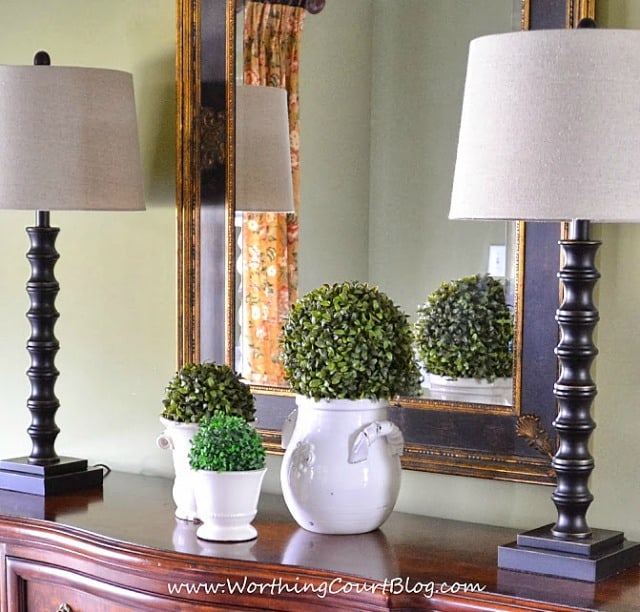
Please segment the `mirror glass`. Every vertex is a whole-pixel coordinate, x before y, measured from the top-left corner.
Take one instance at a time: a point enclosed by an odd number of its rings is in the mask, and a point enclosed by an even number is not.
[[[324,283],[359,280],[379,286],[415,321],[417,308],[442,282],[487,272],[504,280],[508,301],[513,307],[517,250],[515,225],[496,222],[448,221],[448,214],[469,41],[477,36],[520,29],[520,1],[507,0],[328,0],[322,12],[305,16],[300,63],[300,193],[299,216],[299,296]],[[242,282],[237,283],[236,368],[251,381],[251,373],[242,359]],[[510,385],[501,395],[487,399],[465,396],[462,401],[506,405],[514,404]],[[243,12],[237,14],[236,75],[242,75],[242,52]],[[424,388],[425,399],[450,399]],[[247,256],[238,249],[238,258]]]
[[[558,374],[553,352],[559,338],[554,318],[558,303],[558,243],[562,227],[552,223],[517,223],[517,241],[512,240],[513,231],[499,226],[479,243],[479,257],[463,269],[455,268],[488,225],[446,220],[455,153],[460,100],[451,101],[453,126],[445,127],[443,101],[455,89],[461,97],[469,38],[492,32],[570,27],[584,17],[594,17],[595,1],[574,0],[416,0],[328,0],[320,14],[306,13],[301,58],[301,111],[300,294],[323,283],[350,278],[377,282],[415,318],[415,307],[441,281],[488,269],[486,247],[506,245],[507,271],[517,262],[513,389],[510,405],[417,397],[395,399],[390,407],[390,418],[401,427],[405,440],[402,464],[405,469],[551,485],[556,480],[550,464],[556,406],[552,388]],[[233,364],[235,345],[239,339],[238,260],[234,241],[235,183],[233,179],[235,123],[233,84],[240,71],[235,52],[243,16],[235,10],[243,0],[179,0],[178,33],[178,259],[178,362],[213,360]],[[281,430],[296,401],[285,387],[252,382],[261,434],[269,452],[281,454]],[[443,68],[445,83],[440,85],[423,64],[442,68],[450,57],[457,57],[457,67]],[[439,107],[439,113],[432,122],[423,116],[427,106]],[[444,48],[435,43],[444,30]],[[509,245],[518,243],[515,260]]]

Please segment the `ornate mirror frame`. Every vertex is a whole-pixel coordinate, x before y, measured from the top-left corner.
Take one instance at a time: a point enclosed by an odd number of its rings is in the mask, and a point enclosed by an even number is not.
[[[177,0],[177,200],[178,240],[178,366],[191,361],[212,360],[234,364],[235,237],[234,232],[234,110],[236,0]],[[552,389],[557,367],[552,353],[558,339],[554,316],[558,301],[558,284],[554,282],[561,229],[557,224],[519,224],[519,259],[514,376],[514,407],[508,407],[421,400],[403,400],[394,406],[392,418],[402,427],[406,441],[403,466],[408,469],[506,480],[552,484],[554,479],[550,464],[554,441],[549,433],[556,413]],[[582,17],[595,17],[595,0],[521,0],[522,29],[574,27]],[[293,396],[282,389],[256,386],[257,412],[261,432],[271,452],[280,452],[280,427],[294,405]]]

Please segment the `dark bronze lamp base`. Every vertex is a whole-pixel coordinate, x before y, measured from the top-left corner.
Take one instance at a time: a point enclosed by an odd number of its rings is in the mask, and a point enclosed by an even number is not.
[[[498,568],[540,574],[589,582],[597,582],[640,564],[640,543],[630,542],[625,539],[622,532],[594,529],[591,537],[582,539],[566,539],[554,537],[551,532],[552,524],[531,531],[519,534],[515,542],[498,547]]]
[[[30,239],[30,248],[26,256],[31,265],[31,276],[26,284],[31,306],[26,315],[31,324],[31,335],[27,342],[27,350],[30,356],[30,366],[27,373],[32,391],[26,403],[31,415],[31,423],[27,430],[32,442],[32,451],[29,457],[21,457],[0,461],[0,489],[42,496],[46,496],[86,489],[102,488],[103,470],[98,467],[88,467],[86,460],[57,455],[54,447],[55,439],[60,431],[55,422],[55,415],[59,405],[54,388],[58,373],[54,363],[59,344],[54,333],[54,327],[59,315],[55,307],[55,300],[59,290],[59,285],[55,278],[54,267],[59,257],[55,244],[59,229],[50,226],[49,211],[36,211],[36,225],[26,229]],[[48,63],[48,56],[42,57],[38,54],[38,62],[44,61]]]
[[[103,479],[103,470],[99,467],[87,467],[87,460],[68,457],[60,457],[58,462],[47,465],[39,465],[30,463],[28,457],[21,457],[7,460],[0,461],[0,489],[43,496],[59,494],[71,491],[102,487]]]
[[[593,498],[588,488],[588,480],[595,463],[589,451],[589,437],[595,426],[590,413],[590,405],[596,394],[596,386],[590,375],[590,366],[598,352],[591,336],[600,317],[593,301],[593,288],[599,277],[594,258],[601,242],[589,239],[590,225],[588,221],[574,220],[569,227],[569,239],[560,241],[564,257],[558,276],[564,289],[562,302],[555,315],[560,331],[556,353],[560,367],[554,391],[559,412],[553,424],[558,438],[557,449],[551,464],[556,474],[557,484],[551,497],[557,509],[558,519],[554,525],[549,525],[517,535],[517,541],[498,548],[498,568],[591,582],[596,582],[640,564],[640,543],[626,541],[622,532],[588,528],[585,514]]]

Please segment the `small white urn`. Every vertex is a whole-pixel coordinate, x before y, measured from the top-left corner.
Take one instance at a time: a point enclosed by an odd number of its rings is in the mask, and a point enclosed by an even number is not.
[[[206,540],[214,541],[235,542],[251,540],[257,537],[257,531],[251,523],[256,515],[262,481],[266,472],[266,468],[256,470],[221,472],[198,470],[194,471],[195,495],[199,518],[202,522],[196,532],[197,537]]]
[[[403,451],[404,440],[400,429],[387,418],[389,402],[365,400],[315,400],[302,396],[296,396],[297,409],[289,417],[283,429],[282,444],[285,449],[280,476],[284,499],[293,517],[300,526],[311,532],[330,534],[355,534],[369,532],[379,527],[388,517],[395,505],[400,488],[401,474],[400,457]]]
[[[172,490],[173,500],[176,505],[175,516],[180,519],[192,521],[198,519],[194,490],[193,476],[195,472],[189,465],[189,452],[193,435],[197,432],[199,425],[195,423],[183,423],[169,420],[161,417],[160,420],[166,430],[155,440],[160,449],[171,450],[172,454],[175,476]]]

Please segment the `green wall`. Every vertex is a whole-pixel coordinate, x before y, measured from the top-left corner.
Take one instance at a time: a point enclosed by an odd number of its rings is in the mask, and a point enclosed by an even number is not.
[[[345,280],[366,280],[368,275],[369,173],[370,150],[371,62],[372,5],[370,0],[349,0],[336,9],[337,2],[328,2],[320,15],[306,15],[300,63],[300,99],[301,133],[300,170],[301,189],[300,220],[300,294],[327,282],[339,282]]]
[[[301,151],[300,256],[300,287],[302,293],[325,282],[358,279],[378,285],[413,317],[418,305],[444,281],[486,271],[490,244],[506,244],[506,223],[448,221],[448,212],[466,63],[468,41],[482,34],[512,30],[512,0],[491,0],[470,4],[468,0],[337,0],[327,4],[320,14],[306,16],[300,66]]]
[[[0,11],[3,34],[0,44],[0,63],[30,63],[35,49],[48,49],[54,63],[102,66],[133,71],[136,87],[147,196],[146,213],[58,213],[51,217],[62,229],[57,245],[62,257],[55,270],[62,288],[57,304],[61,317],[55,331],[62,345],[57,361],[61,374],[56,390],[62,404],[57,421],[63,429],[57,444],[58,452],[83,457],[127,471],[169,475],[172,471],[169,455],[155,446],[155,439],[161,429],[158,420],[164,386],[176,367],[176,240],[174,178],[174,49],[175,9],[173,0],[109,0],[2,0]],[[594,413],[599,426],[592,439],[596,465],[591,489],[597,497],[588,516],[593,526],[623,529],[632,539],[640,540],[640,464],[637,447],[640,435],[635,378],[640,357],[640,331],[637,321],[640,297],[636,263],[640,257],[640,227],[622,226],[602,229],[599,344],[600,354],[596,370],[599,392]],[[4,458],[28,453],[26,398],[28,394],[26,340],[29,334],[25,285],[30,270],[24,256],[29,244],[23,228],[33,221],[29,213],[0,212],[0,276],[2,283],[0,330],[0,456]],[[404,511],[527,528],[554,520],[551,488],[406,471],[397,508]],[[640,7],[635,0],[598,0],[602,26],[640,28]],[[341,131],[325,121],[327,156],[341,141]],[[265,490],[277,491],[279,459],[271,456]],[[348,235],[337,232],[326,249],[338,248]],[[331,202],[332,194],[318,193],[317,197]]]
[[[369,242],[369,281],[381,287],[413,317],[417,308],[442,282],[487,271],[490,244],[505,245],[507,223],[452,221],[448,218],[469,40],[484,34],[504,32],[512,30],[512,0],[485,0],[481,3],[464,0],[381,0],[374,3],[374,26],[372,40],[373,72],[372,89]],[[345,2],[336,2],[333,6],[340,7]]]

